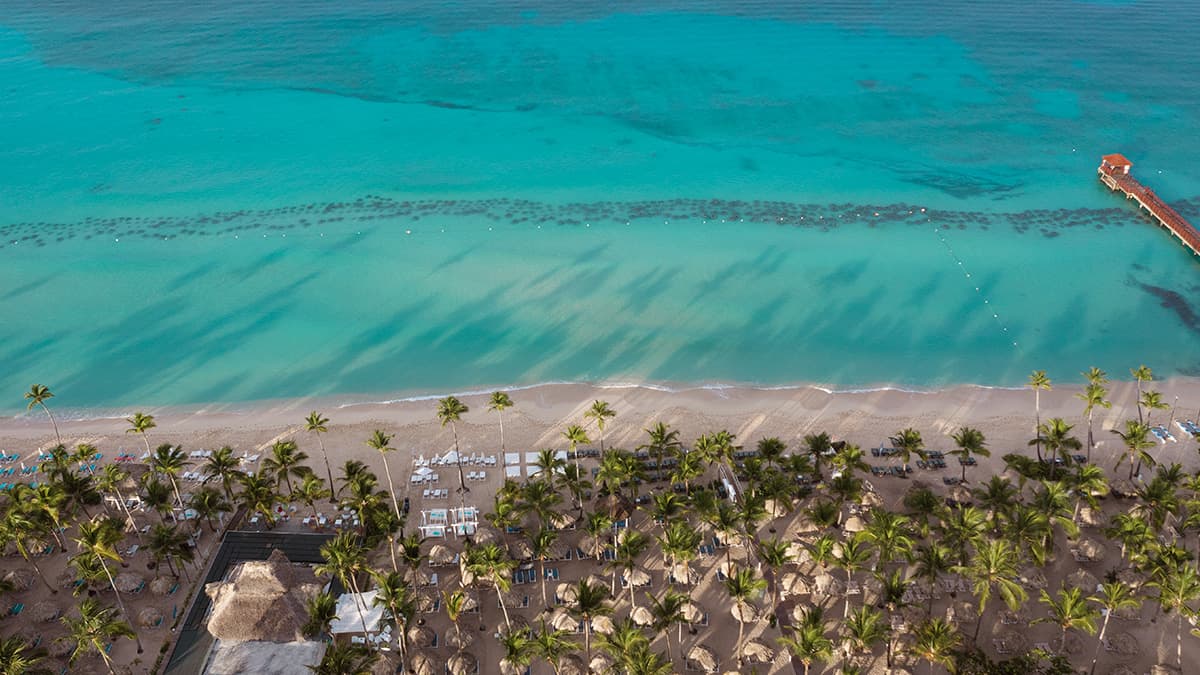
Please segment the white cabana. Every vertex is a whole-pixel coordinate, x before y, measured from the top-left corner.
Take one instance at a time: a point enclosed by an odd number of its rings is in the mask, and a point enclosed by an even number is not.
[[[506,467],[509,466],[520,465],[520,453],[505,453],[504,458],[504,463]]]
[[[509,465],[505,467],[505,474],[506,478],[515,479],[520,479],[522,475],[521,466]]]
[[[330,623],[330,634],[371,634],[379,631],[383,620],[384,606],[374,604],[379,591],[373,590],[361,594],[345,593],[338,597],[335,613],[337,618]]]

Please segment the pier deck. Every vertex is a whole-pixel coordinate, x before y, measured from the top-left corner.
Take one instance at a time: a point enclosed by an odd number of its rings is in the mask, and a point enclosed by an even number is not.
[[[1142,184],[1130,174],[1132,163],[1122,155],[1118,154],[1104,155],[1097,171],[1101,181],[1112,190],[1124,193],[1127,199],[1136,201],[1140,208],[1144,209],[1163,227],[1173,235],[1189,250],[1195,255],[1200,255],[1200,233],[1151,189]]]

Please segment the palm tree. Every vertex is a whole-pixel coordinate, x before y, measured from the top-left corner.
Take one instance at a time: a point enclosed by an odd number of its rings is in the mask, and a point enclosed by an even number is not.
[[[984,486],[973,491],[973,494],[983,508],[987,509],[993,517],[1008,514],[1016,504],[1018,489],[1006,478],[994,474]]]
[[[1125,454],[1119,458],[1114,468],[1115,471],[1123,461],[1128,462],[1130,470],[1128,479],[1132,480],[1135,472],[1135,466],[1139,466],[1144,463],[1153,467],[1155,459],[1146,451],[1155,445],[1149,438],[1150,432],[1149,426],[1140,421],[1126,420],[1125,425],[1125,430],[1115,429],[1110,430],[1120,437],[1125,445]]]
[[[1106,399],[1107,390],[1103,385],[1103,381],[1090,381],[1083,391],[1075,396],[1084,402],[1084,411],[1087,416],[1088,427],[1087,446],[1087,459],[1090,463],[1092,450],[1095,446],[1093,431],[1093,423],[1094,409],[1098,407],[1109,409],[1112,405],[1111,401]],[[1102,377],[1104,371],[1100,371]]]
[[[342,532],[321,546],[320,551],[323,562],[314,566],[314,571],[319,575],[325,575],[335,578],[345,587],[355,594],[355,605],[365,634],[367,627],[358,576],[368,570],[365,553],[356,536],[348,532]]]
[[[445,606],[447,617],[451,621],[458,639],[458,644],[463,645],[461,631],[459,622],[463,614],[466,610],[467,602],[467,594],[460,588],[450,592],[443,591],[442,595],[445,601]]]
[[[757,543],[758,558],[770,571],[770,585],[772,596],[772,611],[780,605],[779,590],[779,573],[783,566],[792,561],[792,556],[789,544],[777,538],[773,538]]]
[[[56,422],[51,412],[44,402],[55,396],[46,386],[39,384],[31,385],[30,391],[25,393],[24,398],[29,401],[27,410],[32,410],[34,406],[41,406],[48,416],[54,428],[57,444],[62,446],[62,442]]]
[[[612,564],[614,575],[613,591],[615,595],[615,580],[617,571],[621,571],[629,577],[638,565],[638,559],[650,545],[650,539],[646,534],[634,529],[626,529],[618,540],[615,550],[615,559]],[[629,582],[630,599],[632,608],[637,608],[634,592],[634,585]]]
[[[180,447],[164,443],[156,448],[149,461],[151,470],[158,474],[167,476],[176,499],[177,506],[182,510],[183,502],[178,487],[177,478],[181,473],[186,461],[186,457]]]
[[[845,653],[845,658],[848,662],[853,654],[858,652],[871,651],[875,645],[884,642],[888,636],[889,628],[884,623],[882,613],[870,607],[864,606],[851,613],[844,621]]]
[[[1115,581],[1102,584],[1099,594],[1088,599],[1099,604],[1104,618],[1097,640],[1089,673],[1094,675],[1101,646],[1103,645],[1108,624],[1113,614],[1119,611],[1135,609],[1141,606],[1142,600],[1125,582]]]
[[[1143,416],[1141,404],[1142,402],[1142,386],[1143,382],[1153,381],[1153,374],[1151,369],[1144,364],[1135,369],[1130,369],[1130,373],[1137,383],[1137,402],[1138,406],[1139,422],[1143,422]]]
[[[1061,418],[1053,418],[1038,426],[1037,437],[1029,442],[1030,445],[1039,444],[1050,452],[1050,467],[1049,478],[1054,481],[1057,468],[1057,458],[1061,453],[1064,458],[1069,458],[1069,452],[1081,449],[1082,445],[1079,440],[1070,434],[1073,425],[1068,424]]]
[[[558,536],[558,531],[543,526],[529,535],[532,557],[539,562],[539,575],[541,582],[541,591],[543,599],[543,606],[549,610],[551,606],[548,600],[546,588],[545,560],[554,555],[555,547]]]
[[[402,519],[396,498],[389,465],[387,461],[387,454],[395,450],[390,445],[392,436],[384,433],[383,431],[376,429],[368,439],[366,444],[379,452],[385,469],[385,473],[388,483],[388,492],[392,502],[397,519]]]
[[[848,538],[835,553],[834,564],[846,572],[847,586],[852,582],[853,574],[865,567],[872,557],[873,553],[868,540],[861,532]],[[847,594],[844,610],[844,618],[849,615],[850,595]]]
[[[1094,635],[1097,631],[1096,622],[1100,612],[1088,604],[1088,598],[1083,595],[1082,589],[1075,587],[1060,589],[1056,598],[1051,596],[1043,589],[1040,593],[1040,601],[1048,607],[1050,613],[1048,617],[1036,619],[1033,623],[1053,623],[1061,628],[1059,653],[1065,653],[1067,630],[1077,628]]]
[[[531,645],[536,654],[550,663],[557,675],[560,671],[562,660],[576,649],[577,645],[566,637],[565,631],[548,627],[543,619],[541,623],[541,630],[533,637]]]
[[[197,512],[197,518],[204,519],[208,522],[212,531],[216,531],[214,518],[233,509],[231,502],[225,500],[221,493],[212,488],[204,487],[193,494],[189,503],[190,508]]]
[[[1086,463],[1077,465],[1076,471],[1069,479],[1069,483],[1075,498],[1075,505],[1071,521],[1077,525],[1082,505],[1086,503],[1094,509],[1098,507],[1097,496],[1107,495],[1110,489],[1108,481],[1104,471],[1101,467]]]
[[[371,651],[363,645],[334,643],[327,648],[319,664],[315,666],[309,664],[306,668],[316,675],[371,675],[373,663],[378,659],[378,654]]]
[[[402,670],[407,653],[407,631],[416,613],[416,605],[409,592],[409,588],[401,574],[395,571],[386,573],[372,570],[371,574],[375,580],[377,593],[373,603],[386,607],[394,622],[400,637],[399,641]]]
[[[306,604],[308,620],[302,629],[304,636],[308,638],[316,638],[328,632],[333,621],[338,618],[336,612],[337,598],[330,592],[322,591],[308,600]]]
[[[12,543],[23,559],[33,567],[38,576],[49,591],[53,594],[57,594],[58,590],[51,586],[35,560],[30,555],[28,543],[32,540],[38,539],[45,529],[34,516],[22,509],[10,507],[0,512],[0,547],[7,548],[8,543]]]
[[[875,545],[878,554],[876,568],[900,558],[907,558],[911,555],[914,543],[910,520],[907,516],[880,509],[873,509],[862,536]]]
[[[637,450],[646,450],[651,455],[655,457],[655,471],[660,471],[662,458],[667,454],[681,446],[678,430],[671,430],[669,426],[659,421],[652,428],[643,430],[649,435],[648,443],[638,446]]]
[[[689,600],[687,595],[667,589],[661,599],[647,593],[647,597],[651,614],[654,620],[652,626],[655,633],[665,635],[667,647],[667,660],[671,661],[671,650],[670,629],[673,625],[679,630],[681,640],[682,624],[686,621],[682,610]]]
[[[702,536],[691,526],[684,522],[675,521],[667,524],[662,535],[658,540],[664,557],[670,559],[673,564],[683,564],[685,576],[690,576],[689,567],[690,561],[695,558]]]
[[[244,474],[239,468],[242,460],[234,455],[233,449],[228,446],[223,446],[206,459],[202,469],[205,476],[202,482],[206,484],[211,481],[219,480],[225,493],[226,500],[233,501],[232,485]]]
[[[584,630],[586,663],[591,663],[591,620],[598,616],[605,616],[612,613],[612,608],[608,603],[608,590],[599,584],[590,584],[587,579],[581,579],[576,586],[576,602],[568,608],[570,613],[578,619],[583,625]]]
[[[960,636],[949,623],[939,618],[925,621],[916,628],[914,643],[911,648],[913,654],[919,658],[928,661],[930,665],[930,673],[934,673],[934,665],[939,664],[949,668],[953,665],[953,652],[960,642]]]
[[[1147,411],[1145,424],[1149,425],[1150,421],[1151,411],[1156,410],[1165,410],[1171,407],[1163,401],[1160,393],[1156,391],[1144,391],[1141,396],[1140,407]]]
[[[153,526],[147,543],[147,547],[157,567],[164,559],[173,575],[183,575],[190,583],[190,578],[187,574],[185,564],[194,560],[195,555],[191,547],[188,535],[175,526],[160,523]],[[179,571],[176,571],[174,562],[179,560]]]
[[[137,412],[131,417],[125,419],[131,425],[125,432],[131,434],[138,434],[143,438],[147,454],[151,452],[146,433],[149,430],[156,427],[156,423],[153,416],[144,414],[141,412]]]
[[[966,468],[972,456],[990,457],[990,452],[986,447],[986,440],[984,435],[980,430],[970,427],[963,427],[951,436],[958,448],[947,453],[958,456],[962,465],[962,473],[961,482],[965,483]]]
[[[369,477],[373,482],[377,478],[370,471],[363,462],[356,460],[346,460],[342,467],[341,485],[334,491],[334,497],[339,498],[342,491],[359,480],[365,477]]]
[[[950,555],[950,551],[943,545],[935,540],[917,547],[914,559],[917,565],[915,573],[916,577],[923,580],[932,588],[937,582],[940,575],[953,569],[953,565]],[[929,593],[929,603],[927,609],[927,616],[931,616],[933,593]]]
[[[1031,373],[1027,385],[1035,391],[1035,429],[1041,428],[1040,415],[1040,392],[1043,390],[1051,390],[1051,381],[1047,376],[1045,370],[1036,370]],[[1039,442],[1036,447],[1038,462],[1042,461],[1041,446]]]
[[[300,485],[293,495],[295,497],[309,506],[313,513],[314,519],[319,515],[315,505],[317,502],[331,497],[332,493],[326,486],[325,482],[313,473],[309,472],[304,475]]]
[[[43,670],[37,667],[45,652],[37,651],[23,638],[19,636],[12,636],[0,640],[0,672],[4,675],[32,675]]]
[[[137,639],[137,635],[127,623],[118,619],[113,608],[103,606],[95,598],[87,598],[79,605],[79,617],[65,616],[60,620],[67,626],[68,634],[57,639],[61,641],[75,642],[75,646],[68,659],[68,664],[73,666],[80,657],[91,652],[99,654],[110,674],[115,675],[111,658],[108,654],[109,644],[116,639],[123,637]]]
[[[819,483],[822,479],[821,468],[821,464],[824,460],[824,453],[832,449],[832,443],[828,433],[822,432],[823,433],[806,435],[804,439],[805,446],[808,453],[811,457],[815,475],[815,481]]]
[[[273,474],[277,483],[281,480],[287,485],[289,497],[295,493],[291,480],[292,476],[301,477],[312,471],[302,463],[308,458],[307,454],[299,450],[297,444],[290,440],[283,440],[273,443],[271,450],[272,454],[263,461],[263,471]]]
[[[538,469],[538,475],[553,489],[557,489],[557,484],[566,466],[566,462],[563,458],[558,456],[557,451],[549,448],[538,451],[537,458],[533,465]]]
[[[108,520],[93,520],[80,523],[78,527],[78,537],[73,539],[80,551],[80,555],[93,558],[102,569],[109,582],[122,615],[129,617],[106,561],[110,560],[119,563],[123,561],[115,549],[115,545],[121,538],[120,527],[114,527]],[[137,645],[137,651],[140,655],[143,651],[139,637],[135,633],[133,636]]]
[[[333,489],[334,483],[325,446],[323,442],[322,434],[326,433],[329,419],[324,417],[318,411],[312,411],[305,420],[306,430],[313,433],[317,437],[325,466],[327,470],[328,485]]]
[[[564,438],[568,443],[574,460],[574,464],[578,470],[579,465],[578,448],[578,444],[587,444],[591,442],[587,435],[585,430],[579,425],[569,425],[563,433]]]
[[[794,627],[793,636],[784,636],[777,638],[777,642],[786,649],[795,658],[801,661],[804,668],[804,675],[809,675],[812,663],[816,661],[825,662],[829,661],[832,656],[833,648],[833,642],[825,636],[826,629],[821,608],[817,606],[811,606],[804,612],[802,621]]]
[[[462,461],[457,432],[457,423],[461,420],[461,416],[469,412],[469,407],[453,396],[449,396],[438,401],[437,416],[443,429],[448,423],[452,429],[454,441],[457,468],[460,480],[460,500],[465,509],[465,495],[469,492],[469,488],[465,485],[465,480],[462,470]]]
[[[509,558],[504,550],[494,543],[485,544],[468,548],[465,553],[465,568],[474,575],[476,579],[486,580],[495,588],[498,600],[504,616],[506,627],[511,631],[511,622],[504,601],[503,596],[511,586],[511,573],[516,564]]]
[[[532,663],[536,648],[530,636],[529,627],[523,627],[516,630],[501,631],[499,641],[503,650],[504,654],[500,662],[501,670],[510,670],[521,672]]]
[[[514,403],[506,392],[498,391],[492,394],[488,404],[488,410],[498,412],[501,446],[501,452],[505,451],[503,416],[504,410],[513,407]]]
[[[129,528],[141,542],[141,536],[134,519],[120,488],[122,482],[129,478],[129,474],[116,464],[105,464],[95,479],[97,487],[104,492],[114,495],[121,509],[126,516]]]
[[[739,668],[743,665],[743,658],[742,651],[744,635],[744,616],[750,601],[762,593],[766,586],[766,582],[762,579],[755,576],[754,571],[750,569],[738,569],[730,574],[724,582],[725,588],[738,611],[739,632],[735,647]]]
[[[595,400],[592,405],[583,415],[595,421],[599,434],[600,450],[602,454],[604,450],[604,430],[608,420],[615,417],[617,415],[616,411],[611,408],[607,402],[600,400]]]
[[[273,528],[275,521],[275,516],[273,508],[279,497],[277,493],[275,484],[267,477],[261,474],[252,475],[246,474],[241,477],[242,490],[238,496],[238,503],[246,507],[250,513],[259,512],[266,521],[268,528]]]
[[[1156,599],[1164,613],[1175,613],[1177,621],[1177,667],[1182,673],[1182,622],[1185,614],[1193,614],[1190,604],[1200,597],[1200,577],[1195,566],[1189,563],[1182,563],[1169,567],[1166,572],[1148,584],[1158,590]]]
[[[910,427],[900,430],[897,434],[889,439],[897,450],[906,471],[908,470],[908,466],[911,456],[916,453],[923,461],[925,457],[923,440],[920,432]]]
[[[956,570],[971,580],[973,592],[978,602],[979,618],[973,639],[977,640],[983,614],[994,589],[1011,611],[1016,611],[1027,598],[1026,590],[1016,581],[1019,552],[1006,540],[990,540],[976,547],[975,554],[967,566],[959,566]]]

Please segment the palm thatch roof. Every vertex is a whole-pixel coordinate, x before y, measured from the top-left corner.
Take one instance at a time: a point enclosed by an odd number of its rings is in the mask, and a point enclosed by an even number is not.
[[[710,649],[703,645],[698,644],[688,651],[687,658],[690,667],[695,670],[708,673],[713,673],[717,672],[718,661],[715,655]]]
[[[643,606],[637,606],[631,613],[630,618],[636,625],[645,627],[654,623],[654,617],[651,611],[647,608]]]
[[[443,565],[452,563],[455,555],[453,550],[442,544],[435,544],[430,550],[428,557],[430,562],[436,565]]]
[[[150,582],[149,587],[152,592],[158,595],[167,595],[171,589],[178,581],[175,577],[169,576],[160,576]]]
[[[474,672],[478,666],[477,658],[469,652],[459,651],[450,657],[447,663],[447,670],[450,675],[467,675]]]
[[[438,675],[439,665],[433,656],[425,652],[416,652],[410,659],[408,665],[411,671],[415,675]]]
[[[114,579],[114,583],[118,591],[125,593],[132,593],[139,589],[145,581],[141,575],[131,572],[125,572],[120,574]]]
[[[4,575],[3,579],[11,583],[15,591],[19,592],[29,590],[32,586],[36,578],[36,573],[32,570],[24,568],[20,568],[9,571]]]
[[[138,614],[138,625],[149,628],[161,625],[164,617],[163,613],[159,608],[151,606],[143,608]]]
[[[688,602],[682,606],[682,614],[685,621],[692,624],[700,623],[703,619],[704,612],[700,605],[699,605],[694,602]]]
[[[753,622],[759,620],[759,611],[756,606],[748,603],[734,603],[730,609],[731,615],[736,619],[743,622]]]
[[[570,632],[574,632],[578,630],[579,624],[571,615],[560,609],[554,612],[551,616],[550,625],[555,629]]]
[[[431,628],[424,626],[413,626],[408,630],[407,635],[409,642],[419,648],[431,647],[436,636]]]
[[[32,606],[28,611],[29,619],[35,622],[46,622],[51,621],[57,618],[61,615],[61,608],[56,604],[49,601],[42,601]]]
[[[607,616],[596,616],[591,619],[591,628],[593,632],[603,635],[607,635],[612,634],[615,630],[615,626],[611,618]]]
[[[764,643],[758,640],[748,640],[742,650],[743,657],[752,662],[761,663],[768,663],[773,660],[775,653],[773,649]]]
[[[609,494],[597,498],[595,505],[595,510],[606,515],[614,520],[621,520],[627,517],[632,510],[632,505],[630,501],[622,495],[616,494]]]
[[[235,566],[224,581],[207,584],[204,591],[212,600],[212,608],[207,628],[211,634],[221,640],[245,641],[289,642],[303,640],[302,628],[308,619],[306,602],[319,593],[323,586],[310,567],[293,565],[282,551],[274,550],[266,561],[246,561]]]

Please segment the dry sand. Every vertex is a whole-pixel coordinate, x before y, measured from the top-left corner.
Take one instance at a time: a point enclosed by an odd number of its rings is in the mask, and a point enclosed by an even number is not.
[[[949,434],[966,424],[984,431],[993,456],[967,472],[975,482],[1004,469],[999,457],[1009,452],[1025,452],[1033,431],[1033,391],[963,386],[937,392],[882,390],[832,394],[816,388],[763,390],[742,388],[696,389],[672,392],[652,388],[546,385],[511,392],[516,407],[505,412],[505,444],[510,452],[565,446],[561,434],[568,424],[584,423],[583,413],[595,399],[607,400],[619,415],[607,424],[605,445],[632,448],[644,441],[643,429],[661,420],[680,430],[685,443],[706,432],[728,428],[747,448],[767,436],[777,436],[797,448],[806,434],[822,431],[866,448],[877,446],[900,428],[911,426],[922,432],[930,449],[953,449]],[[435,399],[341,406],[303,399],[236,409],[152,410],[159,425],[148,434],[151,445],[167,442],[182,444],[186,451],[231,445],[239,452],[263,452],[276,440],[293,437],[310,456],[309,464],[321,473],[318,444],[303,428],[303,419],[314,406],[331,419],[325,441],[335,473],[346,459],[364,460],[383,479],[380,456],[363,442],[377,428],[396,435],[389,461],[398,492],[406,494],[412,457],[445,452],[454,446],[450,428],[442,428],[435,416]],[[1140,645],[1140,656],[1102,657],[1100,674],[1120,663],[1144,673],[1153,662],[1174,662],[1174,620],[1152,623],[1153,608],[1145,606],[1141,622],[1114,621],[1109,633],[1129,632]],[[693,637],[684,632],[684,647],[701,642],[728,656],[738,628],[715,577],[721,555],[696,563],[704,578],[697,597],[712,615],[712,624]],[[93,442],[109,459],[122,449],[141,455],[141,439],[124,433],[128,424],[116,418],[59,421],[64,443]],[[1111,410],[1096,410],[1097,463],[1111,471],[1121,444],[1108,430],[1135,416],[1136,384],[1113,383]],[[471,410],[457,427],[463,453],[499,454],[498,414],[487,411],[485,395],[461,396]],[[0,447],[28,458],[54,441],[44,416],[32,414],[0,420]],[[146,591],[130,599],[130,612],[136,616],[145,605],[161,608],[167,617],[161,628],[139,630],[147,649],[138,672],[146,672],[162,641],[170,637],[171,611],[187,594],[186,586],[173,596],[156,596]],[[1076,387],[1060,387],[1041,395],[1041,418],[1065,417],[1082,440],[1087,434]],[[1200,380],[1177,379],[1149,384],[1170,404],[1178,399],[1177,418],[1195,418],[1200,402]],[[1197,468],[1196,444],[1173,427],[1178,442],[1158,446],[1152,452],[1163,462],[1180,462],[1191,472]],[[486,509],[504,471],[497,465],[485,484],[472,484],[471,501]],[[897,503],[909,480],[870,478],[889,505]],[[484,593],[482,621],[488,631],[474,634],[488,636],[502,620],[491,592]],[[1047,572],[1051,590],[1079,566],[1062,554]],[[591,562],[559,563],[563,582],[576,580],[595,570]],[[1030,645],[1054,640],[1053,626],[1020,627]],[[992,609],[985,618],[980,643],[993,653],[989,635],[1013,627],[1000,625]],[[498,658],[498,647],[488,638],[472,646],[484,667]],[[747,626],[747,635],[772,645],[779,632],[763,622]],[[66,567],[66,556],[56,555],[40,559],[52,584]],[[50,596],[37,585],[12,599],[30,607]],[[122,640],[112,652],[118,663],[131,664],[136,656],[131,642]],[[537,584],[522,589],[531,599],[531,608],[514,612],[534,618],[541,605]],[[663,585],[662,558],[650,554],[646,559],[657,589]],[[795,539],[798,523],[792,518],[773,523],[781,535]],[[758,666],[758,672],[791,672],[786,660],[778,655],[772,666]],[[1115,565],[1115,550],[1104,561],[1089,568],[1098,578]],[[442,613],[425,617],[443,636],[450,626]],[[1094,638],[1082,637],[1083,653],[1073,659],[1078,666],[1087,663]],[[1184,661],[1200,659],[1200,650],[1186,634]],[[36,626],[47,642],[62,631],[53,623]],[[129,567],[152,579],[140,552]],[[617,615],[627,615],[628,592],[620,594]],[[948,596],[935,603],[934,613],[944,613],[952,601]],[[1154,411],[1154,421],[1166,423],[1172,411]],[[840,618],[842,602],[833,600],[828,614]],[[70,606],[70,594],[62,591],[51,600]],[[4,558],[5,567],[25,566],[16,556]],[[458,575],[443,567],[443,588]],[[1034,599],[1026,605],[1033,616],[1043,615]],[[0,633],[8,634],[17,622],[0,623]],[[201,544],[206,554],[215,540],[208,534]],[[454,488],[453,477],[444,474],[441,486]],[[1109,499],[1105,511],[1112,512],[1123,504]],[[445,646],[439,649],[442,662],[453,652]],[[735,669],[732,659],[724,658],[722,669]],[[425,506],[415,493],[415,510]]]

